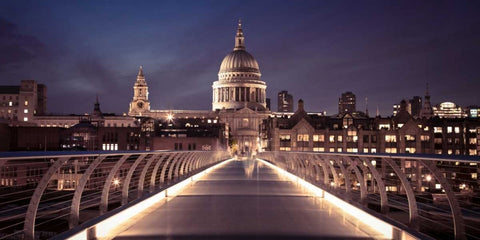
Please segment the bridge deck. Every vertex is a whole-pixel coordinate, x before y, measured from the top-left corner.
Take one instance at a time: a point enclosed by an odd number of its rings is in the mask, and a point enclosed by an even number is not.
[[[191,186],[186,188],[183,192],[137,220],[132,226],[117,235],[114,239],[242,239],[246,238],[267,239],[311,239],[315,238],[338,239],[371,239],[373,231],[350,217],[334,206],[320,198],[311,196],[308,192],[304,192],[297,184],[286,180],[281,177],[271,168],[257,161],[233,161],[213,171]]]

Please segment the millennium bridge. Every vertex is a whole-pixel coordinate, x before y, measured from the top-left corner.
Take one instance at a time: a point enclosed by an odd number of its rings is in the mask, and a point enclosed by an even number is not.
[[[184,151],[120,152],[52,152],[0,153],[0,239],[251,239],[432,239],[480,239],[480,205],[479,190],[480,158],[464,156],[397,154],[354,154],[303,152],[262,152],[247,158],[231,157],[229,153],[221,151]]]

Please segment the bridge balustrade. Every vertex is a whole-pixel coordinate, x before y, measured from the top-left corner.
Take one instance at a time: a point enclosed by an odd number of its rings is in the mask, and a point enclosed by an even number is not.
[[[399,224],[433,237],[443,239],[480,239],[480,181],[478,177],[480,173],[480,158],[468,156],[449,156],[406,154],[365,154],[298,152],[265,152],[259,153],[257,157],[268,161],[339,197],[364,210],[390,219]]]
[[[8,153],[0,154],[0,239],[45,239],[72,228],[88,220],[104,214],[118,207],[126,205],[135,200],[162,190],[169,186],[229,157],[228,152],[218,151],[156,151],[154,152],[96,152],[80,153],[76,152]]]

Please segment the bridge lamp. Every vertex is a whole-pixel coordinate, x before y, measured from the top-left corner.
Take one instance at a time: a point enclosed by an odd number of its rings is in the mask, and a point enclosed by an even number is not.
[[[425,178],[428,183],[428,187],[429,191],[431,191],[431,187],[430,182],[432,179],[431,175],[427,175]]]
[[[173,120],[174,116],[173,118],[173,114],[169,113],[168,115],[167,113],[167,119],[169,122]]]
[[[120,184],[120,180],[117,178],[116,177],[113,181],[113,184],[115,188],[116,190],[117,188]]]
[[[371,163],[373,166],[376,166],[376,160],[372,160]]]

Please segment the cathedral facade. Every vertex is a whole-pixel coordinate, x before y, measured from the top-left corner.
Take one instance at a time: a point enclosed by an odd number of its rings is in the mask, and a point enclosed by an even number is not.
[[[235,37],[235,42],[233,51],[226,55],[220,65],[218,76],[218,80],[213,82],[212,89],[212,110],[199,111],[191,110],[154,110],[150,109],[150,103],[148,99],[148,87],[141,66],[134,87],[134,95],[129,108],[129,115],[137,117],[148,117],[156,119],[191,118],[201,118],[219,122],[225,124],[226,133],[229,137],[232,149],[231,150],[240,154],[248,154],[256,152],[260,149],[259,127],[263,120],[267,118],[270,113],[266,106],[266,83],[261,80],[261,74],[258,63],[254,57],[246,50],[244,37],[241,22],[239,21]]]

